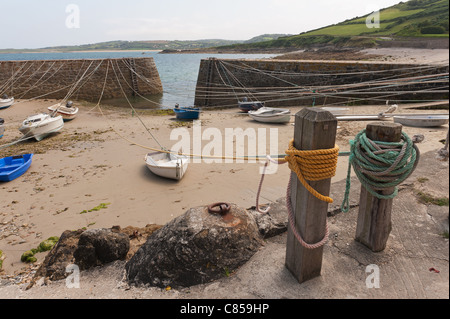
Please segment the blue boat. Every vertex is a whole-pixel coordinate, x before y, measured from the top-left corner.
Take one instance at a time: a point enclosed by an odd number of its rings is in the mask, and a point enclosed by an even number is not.
[[[248,101],[247,97],[246,99],[245,97],[244,100],[238,102],[239,108],[241,111],[246,113],[250,111],[254,111],[259,109],[264,106],[264,102],[256,101]]]
[[[199,119],[200,111],[200,109],[199,108],[191,107],[183,107],[181,108],[175,107],[174,110],[177,119],[180,120],[195,120]]]
[[[5,128],[4,127],[4,119],[0,118],[0,138],[2,138],[3,137]]]
[[[8,182],[13,180],[19,177],[25,173],[29,168],[31,164],[32,160],[33,154],[27,154],[23,155],[7,157],[0,159],[0,182]]]

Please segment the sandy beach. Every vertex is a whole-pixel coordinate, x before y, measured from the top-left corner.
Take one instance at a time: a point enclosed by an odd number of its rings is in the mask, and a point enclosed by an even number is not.
[[[2,266],[7,275],[27,266],[19,260],[23,252],[35,247],[43,240],[52,236],[59,236],[63,231],[84,228],[108,228],[116,225],[142,227],[148,224],[164,224],[183,213],[189,208],[221,201],[231,202],[245,208],[255,205],[257,190],[260,178],[259,170],[264,162],[246,163],[207,163],[206,159],[199,163],[191,163],[185,176],[180,182],[164,179],[151,173],[145,165],[144,156],[150,151],[144,147],[158,148],[157,144],[151,137],[131,109],[123,108],[102,107],[103,116],[98,107],[91,105],[79,105],[80,111],[76,119],[65,124],[63,129],[40,142],[29,140],[0,150],[0,157],[31,152],[35,154],[30,169],[21,177],[11,182],[0,184],[0,227],[1,231],[0,246],[7,257]],[[202,130],[217,128],[223,135],[226,128],[277,129],[278,154],[283,154],[293,134],[294,126],[290,124],[281,125],[257,123],[236,109],[210,111],[205,110],[201,115]],[[21,135],[18,129],[20,122],[30,114],[45,112],[47,107],[56,102],[51,100],[20,102],[0,113],[7,123],[2,145],[17,140]],[[147,115],[143,110],[140,117],[160,143],[170,149],[178,140],[170,140],[170,133],[180,125],[172,115]],[[275,174],[266,175],[260,202],[275,201],[285,195],[289,172],[287,165],[279,165]],[[408,135],[424,134],[427,141],[419,145],[422,153],[442,147],[441,140],[446,138],[447,126],[438,128],[423,128],[403,127]],[[349,141],[368,123],[362,121],[352,122],[338,122],[337,143],[343,151],[349,151]],[[377,114],[385,110],[386,106],[350,107],[349,114]],[[345,180],[348,162],[346,157],[341,157],[334,181]],[[410,105],[401,105],[397,113],[444,113],[446,110],[412,110]],[[108,203],[107,208],[82,214],[84,210],[92,209],[102,203]],[[193,135],[192,123],[184,123],[184,128]],[[292,114],[299,112],[302,107],[291,108]],[[201,147],[208,144],[206,139]],[[129,140],[139,145],[131,145]]]

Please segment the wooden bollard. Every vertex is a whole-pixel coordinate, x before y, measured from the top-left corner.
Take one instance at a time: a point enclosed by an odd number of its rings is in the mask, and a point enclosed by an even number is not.
[[[302,237],[305,242],[312,244],[319,242],[323,239],[326,233],[326,223],[328,207],[328,203],[318,199],[307,190],[300,182],[294,172],[291,172],[291,196],[292,206],[295,216],[295,226],[297,231]],[[337,126],[337,120],[331,113],[318,108],[313,107],[311,108],[306,108],[296,114],[295,118],[294,145],[297,150],[306,150],[329,149],[335,147],[335,142]],[[286,254],[286,267],[300,283],[304,282],[315,277],[320,276],[322,266],[323,246],[315,249],[309,249],[302,246],[295,237],[291,228],[292,227],[288,227]],[[309,185],[323,195],[328,196],[330,195],[331,178],[326,180],[316,181],[310,181]]]
[[[359,213],[358,217],[355,240],[363,244],[375,252],[383,251],[386,247],[387,241],[392,228],[391,219],[391,215],[393,199],[379,199],[368,192],[364,186],[361,187]],[[390,142],[400,142],[402,135],[402,125],[390,122],[375,122],[367,125],[366,130],[366,136],[373,141]],[[388,188],[377,192],[384,195],[392,194],[395,188]]]

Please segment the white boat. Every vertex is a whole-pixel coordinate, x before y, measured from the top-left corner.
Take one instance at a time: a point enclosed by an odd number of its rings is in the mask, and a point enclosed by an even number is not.
[[[64,121],[69,121],[74,119],[77,115],[79,108],[75,106],[74,107],[72,101],[67,102],[64,106],[63,103],[56,104],[49,107],[48,108],[49,111],[53,113],[54,112],[57,114],[62,116]]]
[[[5,109],[9,107],[14,104],[14,98],[9,98],[6,96],[2,96],[4,97],[0,98],[0,109]]]
[[[248,113],[250,117],[256,121],[266,123],[286,123],[290,122],[291,117],[291,113],[290,110],[286,109],[273,108],[267,107],[263,107],[255,111],[249,111]]]
[[[398,123],[406,126],[419,127],[436,127],[444,125],[449,123],[449,115],[398,115],[393,117],[395,123]]]
[[[334,115],[337,116],[342,116],[346,114],[347,114],[350,109],[349,108],[337,107],[321,107],[322,110],[324,110],[328,111]]]
[[[26,138],[30,137],[34,137],[37,141],[41,141],[44,138],[50,134],[58,131],[62,129],[64,125],[63,117],[59,115],[53,117],[49,114],[45,113],[41,113],[39,114],[33,115],[24,120],[21,127],[19,129]]]
[[[177,180],[181,180],[186,172],[188,167],[189,160],[187,156],[179,155],[168,153],[157,152],[155,153],[148,153],[145,157],[145,161],[147,166],[151,172],[157,175],[165,178]]]

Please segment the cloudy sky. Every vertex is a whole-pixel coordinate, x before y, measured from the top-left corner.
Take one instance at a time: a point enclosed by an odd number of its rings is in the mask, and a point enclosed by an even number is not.
[[[71,0],[12,0],[2,2],[1,8],[2,14],[0,21],[0,49],[11,48],[38,48],[62,45],[75,45],[118,40],[183,40],[216,39],[246,40],[258,35],[269,33],[296,34],[366,14],[378,9],[387,7],[400,2],[400,0],[243,0]]]

